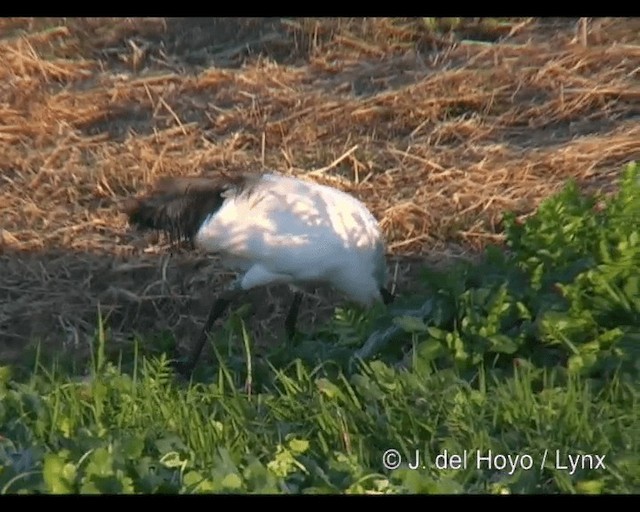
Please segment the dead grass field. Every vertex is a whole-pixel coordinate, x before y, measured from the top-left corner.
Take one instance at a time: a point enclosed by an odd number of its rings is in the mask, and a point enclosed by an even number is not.
[[[610,189],[623,164],[640,156],[640,19],[592,19],[583,32],[576,19],[463,20],[454,31],[436,30],[424,19],[16,19],[0,19],[0,362],[15,360],[30,343],[43,339],[48,347],[85,352],[101,306],[115,342],[126,342],[134,332],[147,333],[170,328],[186,341],[200,326],[218,282],[228,278],[212,258],[167,251],[162,242],[129,231],[117,204],[127,196],[143,191],[157,176],[272,168],[333,184],[365,200],[380,221],[389,240],[390,263],[398,262],[398,293],[410,293],[415,265],[473,255],[488,243],[501,243],[500,218],[507,209],[528,216],[541,200],[575,177],[587,189]],[[286,304],[265,299],[264,291],[256,292],[258,342],[277,324],[269,321]],[[319,298],[307,298],[304,312],[307,324],[332,306]]]

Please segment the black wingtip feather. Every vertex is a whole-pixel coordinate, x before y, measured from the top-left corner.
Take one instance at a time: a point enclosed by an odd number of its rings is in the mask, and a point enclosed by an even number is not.
[[[158,181],[153,191],[141,197],[128,199],[123,205],[123,211],[128,216],[129,224],[143,230],[154,230],[164,232],[169,238],[171,242],[186,241],[193,243],[194,238],[205,219],[217,211],[224,201],[223,193],[234,183],[224,182],[215,179],[196,177],[182,177],[178,178],[164,178]]]

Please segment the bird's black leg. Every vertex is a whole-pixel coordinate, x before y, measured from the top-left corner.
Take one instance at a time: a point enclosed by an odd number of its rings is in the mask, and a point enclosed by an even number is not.
[[[292,341],[295,334],[295,329],[300,306],[303,297],[303,293],[299,291],[295,291],[293,297],[291,305],[285,321],[285,328],[287,336],[289,341]]]
[[[239,290],[234,288],[226,291],[214,302],[208,316],[199,338],[193,349],[187,362],[180,367],[180,371],[186,378],[190,377],[197,363],[214,323],[224,313],[235,297],[239,294]]]
[[[379,289],[383,299],[383,304],[388,305],[394,302],[395,298],[395,297],[390,291],[383,287]]]

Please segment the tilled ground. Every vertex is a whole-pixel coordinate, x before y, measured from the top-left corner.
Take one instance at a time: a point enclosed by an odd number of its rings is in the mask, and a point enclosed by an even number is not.
[[[389,242],[389,259],[399,293],[408,293],[418,285],[419,265],[475,255],[488,243],[501,243],[501,217],[512,209],[524,218],[571,177],[587,190],[612,190],[622,165],[640,157],[640,19],[593,19],[583,26],[575,19],[460,20],[454,31],[446,31],[445,22],[426,19],[51,19],[6,19],[0,20],[0,244],[0,361],[14,361],[30,343],[40,340],[53,349],[68,348],[85,353],[100,311],[107,319],[113,341],[128,342],[135,331],[143,335],[168,328],[187,343],[197,331],[220,284],[231,277],[211,258],[179,251],[170,252],[162,239],[131,232],[117,206],[124,198],[143,191],[159,176],[271,168],[337,186],[365,200],[381,223]],[[268,343],[280,335],[287,291],[277,288],[252,293],[257,310],[252,321],[257,340]],[[327,317],[336,303],[329,292],[306,298],[302,324],[310,328]]]

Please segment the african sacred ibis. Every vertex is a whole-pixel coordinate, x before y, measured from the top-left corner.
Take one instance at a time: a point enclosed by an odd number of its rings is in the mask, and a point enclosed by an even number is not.
[[[162,231],[174,240],[186,240],[202,250],[220,255],[225,266],[239,273],[238,278],[231,283],[214,303],[199,340],[185,369],[190,374],[195,366],[213,323],[239,294],[256,287],[286,282],[295,292],[285,323],[287,335],[292,338],[302,297],[300,288],[322,284],[332,286],[354,302],[367,307],[378,301],[388,304],[394,299],[386,287],[387,275],[384,239],[376,220],[363,203],[343,191],[306,180],[275,173],[231,176],[163,178],[150,194],[127,200],[125,208],[131,226]]]

